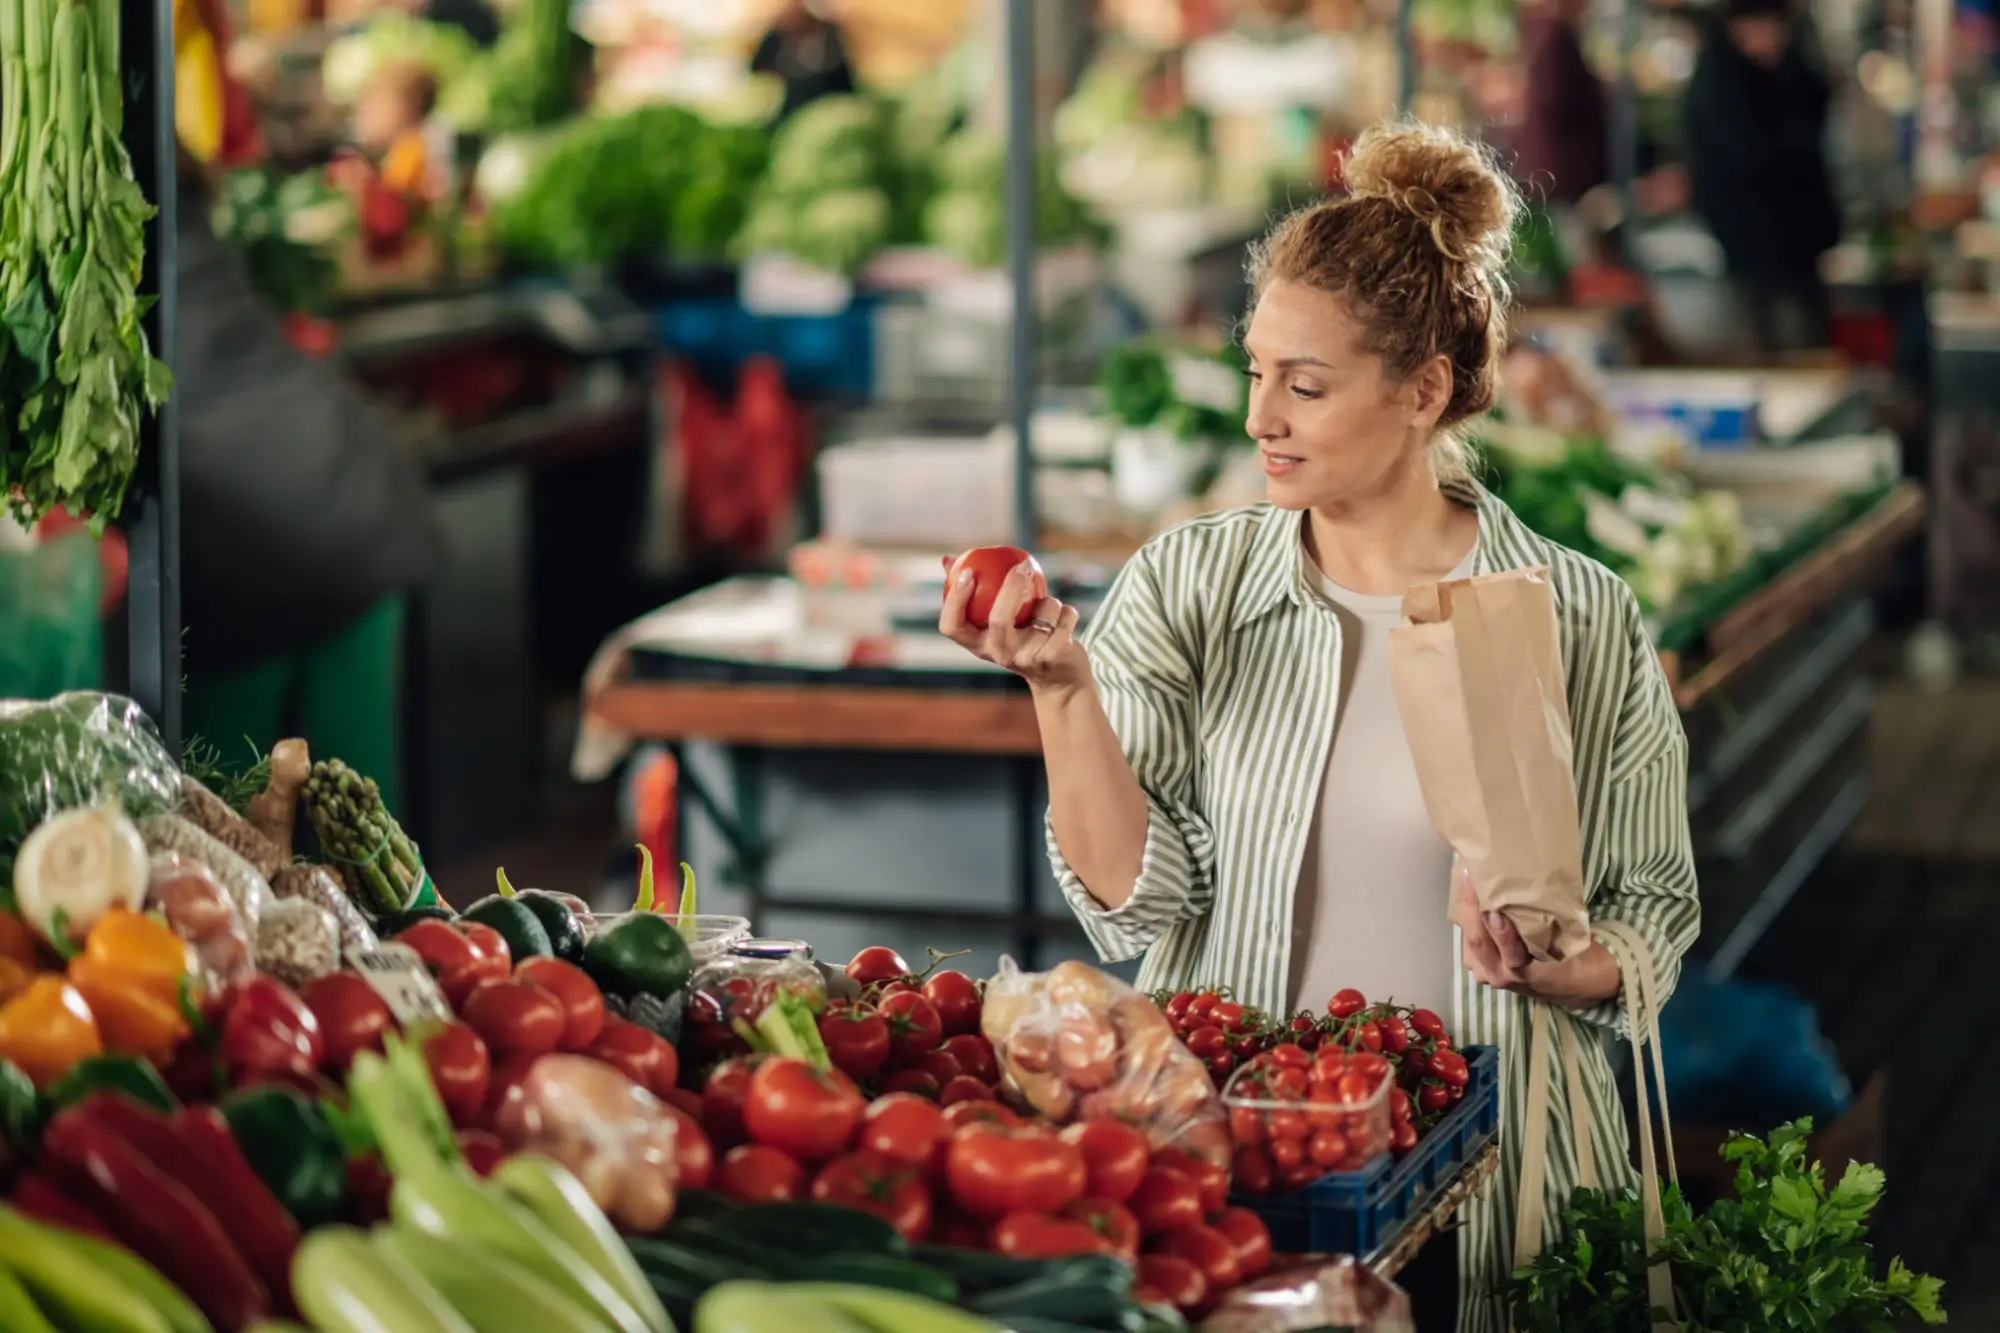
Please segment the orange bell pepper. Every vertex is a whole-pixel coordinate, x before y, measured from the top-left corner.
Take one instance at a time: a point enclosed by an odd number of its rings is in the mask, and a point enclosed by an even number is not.
[[[25,1072],[38,1088],[45,1089],[82,1059],[102,1053],[103,1045],[94,1017],[82,994],[59,974],[50,973],[36,978],[25,990],[0,1007],[0,1059],[10,1060]]]
[[[170,928],[153,918],[122,910],[108,912],[91,930],[82,949],[68,964],[68,981],[84,997],[94,1015],[105,1049],[163,1064],[170,1060],[175,1046],[190,1030],[179,999],[190,970],[187,946]]]

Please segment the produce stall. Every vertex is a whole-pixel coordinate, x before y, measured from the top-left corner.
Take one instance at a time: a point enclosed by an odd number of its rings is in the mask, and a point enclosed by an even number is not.
[[[764,1327],[875,1333],[1350,1329],[1410,1333],[1407,1304],[1388,1277],[1495,1169],[1499,1082],[1494,1050],[1457,1046],[1440,1016],[1339,990],[1317,1010],[1267,1016],[1209,988],[1148,996],[1081,962],[1033,973],[1004,960],[983,982],[934,950],[922,968],[880,945],[830,967],[803,941],[752,936],[748,921],[711,912],[685,867],[678,894],[656,894],[649,861],[630,911],[601,913],[566,893],[509,884],[456,913],[437,900],[421,854],[366,777],[287,740],[256,774],[212,786],[174,763],[149,720],[121,696],[79,693],[0,705],[0,1238],[0,1308],[11,1331],[499,1333],[522,1325],[587,1333],[718,1333]],[[1674,1205],[1721,1262],[1798,1263],[1794,1213],[1756,1212],[1722,1230]],[[1732,1145],[1756,1181],[1823,1201],[1827,1190],[1788,1129]],[[1601,1242],[1595,1281],[1644,1286],[1608,1272],[1639,1239],[1635,1199],[1584,1191],[1576,1206]],[[1930,1279],[1849,1262],[1846,1302],[1940,1317]],[[1573,1258],[1524,1271],[1508,1297],[1522,1317],[1572,1317]],[[1825,1245],[1845,1246],[1881,1191],[1849,1173]]]

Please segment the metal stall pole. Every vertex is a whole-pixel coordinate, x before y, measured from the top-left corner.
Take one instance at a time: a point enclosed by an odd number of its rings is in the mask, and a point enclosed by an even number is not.
[[[1006,248],[1011,296],[1010,351],[1007,410],[1014,438],[1014,529],[1016,545],[1032,552],[1038,545],[1032,424],[1038,357],[1035,198],[1039,140],[1035,99],[1035,0],[1004,0],[1007,159]],[[1015,912],[1023,923],[1033,917],[1037,887],[1035,853],[1042,820],[1039,796],[1040,764],[1036,759],[1008,760],[1015,816]],[[1023,924],[1014,943],[1023,966],[1037,966],[1038,932]]]
[[[127,610],[127,691],[156,723],[171,754],[179,757],[181,742],[181,651],[179,470],[176,402],[171,395],[156,417],[141,424],[140,445],[128,511],[129,583]],[[153,353],[170,368],[175,364],[176,244],[175,65],[171,0],[120,0],[123,136],[137,183],[158,211],[145,225],[142,289],[156,298],[143,321]]]
[[[1394,37],[1398,63],[1396,109],[1399,116],[1408,115],[1413,108],[1418,86],[1418,61],[1414,43],[1413,26],[1414,0],[1398,0],[1394,20]]]

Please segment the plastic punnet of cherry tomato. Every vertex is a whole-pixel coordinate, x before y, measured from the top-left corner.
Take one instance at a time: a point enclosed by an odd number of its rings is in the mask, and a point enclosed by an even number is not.
[[[1282,1043],[1252,1059],[1233,1076],[1224,1097],[1236,1149],[1233,1170],[1237,1188],[1248,1195],[1283,1193],[1308,1185],[1330,1172],[1360,1170],[1392,1149],[1395,1122],[1390,1105],[1395,1089],[1393,1064],[1383,1054],[1325,1046],[1311,1053],[1295,1043]]]

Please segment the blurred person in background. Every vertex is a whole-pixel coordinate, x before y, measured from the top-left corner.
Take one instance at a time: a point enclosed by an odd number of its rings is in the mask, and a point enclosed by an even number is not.
[[[288,339],[281,314],[260,297],[241,258],[210,225],[212,199],[206,172],[183,153],[176,237],[178,297],[175,368],[181,474],[183,644],[187,677],[183,730],[215,744],[225,764],[247,765],[246,738],[261,751],[286,735],[304,735],[316,755],[338,756],[378,780],[392,809],[397,801],[405,596],[425,581],[437,555],[437,543],[419,464],[337,362],[305,355]]]
[[[1842,229],[1823,146],[1830,101],[1829,84],[1816,66],[1789,0],[1723,0],[1716,13],[1692,12],[1702,40],[1683,106],[1685,148],[1693,207],[1717,238],[1759,351],[1768,356],[1824,346],[1829,335],[1828,295],[1819,271],[1820,256],[1838,242]]]
[[[1515,175],[1530,200],[1571,206],[1608,180],[1609,121],[1607,91],[1585,58],[1580,31],[1590,0],[1534,0],[1519,11],[1519,33],[1524,55],[1522,119],[1516,145]]]
[[[844,33],[828,12],[825,0],[787,0],[752,56],[751,73],[773,75],[784,81],[784,96],[777,119],[783,121],[801,107],[823,96],[854,93],[857,84]]]
[[[425,581],[438,552],[422,472],[360,390],[333,362],[306,355],[288,339],[283,315],[258,295],[242,257],[213,229],[212,175],[259,158],[256,127],[247,117],[223,115],[181,121],[176,247],[175,386],[180,462],[185,732],[214,744],[226,766],[248,767],[248,742],[263,751],[285,735],[305,735],[316,754],[337,755],[378,780],[392,808],[397,802],[404,596]],[[196,0],[177,13],[177,46],[199,26],[217,51],[228,47],[228,17],[218,0]],[[220,62],[181,62],[176,92],[191,112],[200,104],[183,85],[190,79],[223,80],[222,108],[233,104]]]

